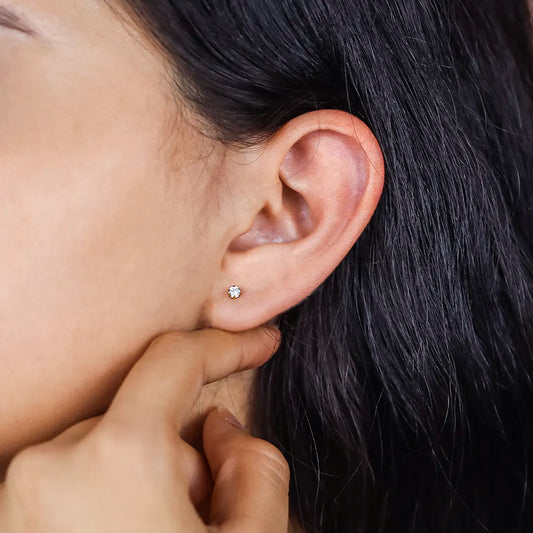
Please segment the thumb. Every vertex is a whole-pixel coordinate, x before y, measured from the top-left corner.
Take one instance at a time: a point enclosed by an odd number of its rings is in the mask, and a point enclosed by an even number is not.
[[[238,427],[238,423],[229,411],[214,409],[209,414],[204,422],[203,436],[204,452],[212,472],[214,483],[211,503],[210,520],[211,529],[218,531],[270,533],[286,533],[289,525],[289,501],[288,497],[290,476],[289,466],[281,452],[267,441],[253,437]]]

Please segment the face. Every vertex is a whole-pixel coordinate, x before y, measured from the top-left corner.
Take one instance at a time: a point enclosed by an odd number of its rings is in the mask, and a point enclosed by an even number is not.
[[[0,313],[0,462],[22,446],[51,435],[74,422],[99,413],[127,371],[152,338],[167,329],[194,329],[207,289],[202,281],[209,279],[211,261],[203,261],[206,250],[213,250],[212,233],[205,230],[209,166],[216,165],[216,158],[206,159],[207,145],[180,114],[167,75],[165,61],[131,25],[127,25],[100,0],[3,0],[1,4],[28,20],[14,25],[5,11],[0,17]]]

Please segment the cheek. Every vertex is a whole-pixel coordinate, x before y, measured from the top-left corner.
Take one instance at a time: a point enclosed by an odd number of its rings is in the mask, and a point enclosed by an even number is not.
[[[161,185],[154,182],[151,189],[147,182],[127,170],[124,176],[115,168],[107,176],[96,168],[90,174],[67,166],[62,169],[64,179],[59,179],[58,168],[41,168],[24,177],[25,186],[10,186],[18,176],[0,170],[4,200],[0,207],[0,381],[0,405],[9,406],[12,412],[41,418],[65,409],[67,402],[84,402],[94,400],[81,396],[88,383],[102,387],[132,355],[142,340],[154,332],[161,322],[161,302],[172,281],[171,236],[161,217],[167,206],[157,192]],[[5,430],[6,416],[0,429]]]
[[[53,164],[46,168],[34,169],[24,177],[25,185],[9,186],[20,177],[0,170],[1,187],[5,194],[0,209],[0,369],[0,405],[10,407],[10,413],[1,419],[0,435],[12,436],[21,429],[17,422],[23,415],[29,431],[46,432],[73,416],[90,415],[136,358],[138,351],[147,340],[176,322],[187,328],[187,317],[177,305],[190,258],[190,217],[185,209],[179,215],[167,196],[158,165],[140,164],[130,167],[125,156],[121,166],[108,157],[114,163],[81,170],[82,161],[74,158],[60,171]],[[101,163],[107,157],[103,149],[99,154]],[[0,436],[0,450],[4,447]],[[9,427],[10,419],[16,426]]]
[[[183,273],[189,269],[191,238],[191,215],[185,193],[176,189],[169,196],[166,170],[160,160],[159,110],[150,109],[150,94],[124,92],[120,102],[105,97],[115,89],[77,84],[77,91],[69,92],[53,82],[45,87],[26,82],[21,88],[14,73],[5,87],[3,117],[0,127],[0,360],[0,456],[26,442],[49,434],[73,420],[94,414],[151,337],[175,324],[190,326],[178,306]],[[176,206],[183,206],[183,210],[176,214]]]
[[[148,250],[153,253],[152,261],[156,263],[160,260],[155,250],[169,237],[158,226],[168,209],[163,192],[162,168],[157,164],[156,121],[138,112],[141,108],[131,95],[121,106],[106,98],[103,89],[99,93],[80,83],[76,92],[68,90],[72,80],[51,82],[43,87],[26,77],[26,93],[17,95],[8,85],[4,98],[9,102],[1,130],[5,142],[0,144],[0,188],[4,197],[0,210],[0,231],[3,261],[0,267],[0,279],[4,288],[4,299],[10,302],[11,326],[25,322],[49,334],[49,324],[41,326],[51,309],[56,321],[87,322],[87,314],[98,308],[98,313],[109,312],[112,317],[119,297],[127,307],[132,305],[130,294],[139,284],[146,290],[148,263],[140,250]],[[16,89],[17,77],[14,72],[9,81]],[[106,92],[114,93],[115,87],[108,87]],[[101,306],[111,306],[108,312]]]

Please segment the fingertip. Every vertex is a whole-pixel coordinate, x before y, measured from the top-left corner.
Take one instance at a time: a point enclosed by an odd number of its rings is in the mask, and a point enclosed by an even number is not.
[[[221,406],[217,406],[210,410],[205,419],[203,427],[202,437],[203,449],[214,476],[226,456],[233,446],[244,437],[248,436],[242,423],[228,410]]]
[[[286,531],[288,526],[290,472],[288,464],[281,451],[267,441],[253,437],[246,432],[231,412],[223,408],[214,408],[209,414],[206,423],[208,427],[204,433],[204,448],[214,481],[214,486],[211,504],[210,523],[223,530],[232,531]]]
[[[271,349],[270,356],[274,355],[278,350],[281,344],[281,330],[276,326],[268,323],[261,326],[263,334],[267,339],[267,346]]]
[[[274,340],[274,341],[279,342],[281,339],[281,331],[278,326],[271,324],[267,324],[263,326],[264,332]]]

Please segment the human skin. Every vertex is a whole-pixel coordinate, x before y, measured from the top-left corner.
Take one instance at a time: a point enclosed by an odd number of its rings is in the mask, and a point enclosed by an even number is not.
[[[253,369],[269,358],[279,345],[279,332],[275,328],[263,326],[239,333],[210,328],[188,332],[170,332],[156,338],[127,376],[105,414],[77,424],[50,441],[24,449],[10,464],[5,483],[0,486],[0,531],[12,533],[81,533],[127,531],[133,533],[155,530],[159,533],[181,531],[202,533],[229,532],[290,532],[288,496],[290,473],[287,462],[279,450],[266,441],[250,436],[229,412],[217,409],[210,411],[203,425],[203,451],[202,455],[179,437],[179,428],[198,396],[204,383],[215,382],[243,369]]]
[[[0,28],[0,187],[2,198],[0,209],[0,295],[1,413],[0,450],[4,459],[29,441],[51,436],[60,428],[103,409],[115,387],[147,341],[164,330],[195,327],[201,303],[209,287],[200,283],[212,275],[212,264],[202,260],[202,249],[210,247],[209,234],[202,234],[192,190],[200,183],[203,161],[192,161],[193,154],[179,131],[175,131],[181,146],[178,164],[165,154],[169,117],[176,115],[169,94],[160,89],[165,83],[162,64],[137,42],[104,6],[87,1],[38,1],[12,2],[12,7],[24,7],[40,33],[38,37]]]
[[[209,326],[237,332],[261,325],[307,297],[334,269],[354,244],[373,214],[383,187],[383,161],[377,142],[366,126],[349,114],[328,110],[301,115],[286,125],[271,142],[245,149],[230,148],[210,140],[200,132],[194,114],[179,100],[168,77],[167,62],[135,26],[117,15],[101,0],[4,0],[2,4],[28,21],[16,27],[0,15],[0,441],[0,472],[18,451],[32,443],[45,441],[77,422],[104,412],[129,370],[156,336],[170,330],[192,330]],[[247,391],[254,372],[249,371],[224,384],[208,387],[190,416],[191,440],[198,421],[213,403],[226,403],[246,422]],[[243,295],[236,301],[228,299],[227,288],[235,282],[243,287]]]

